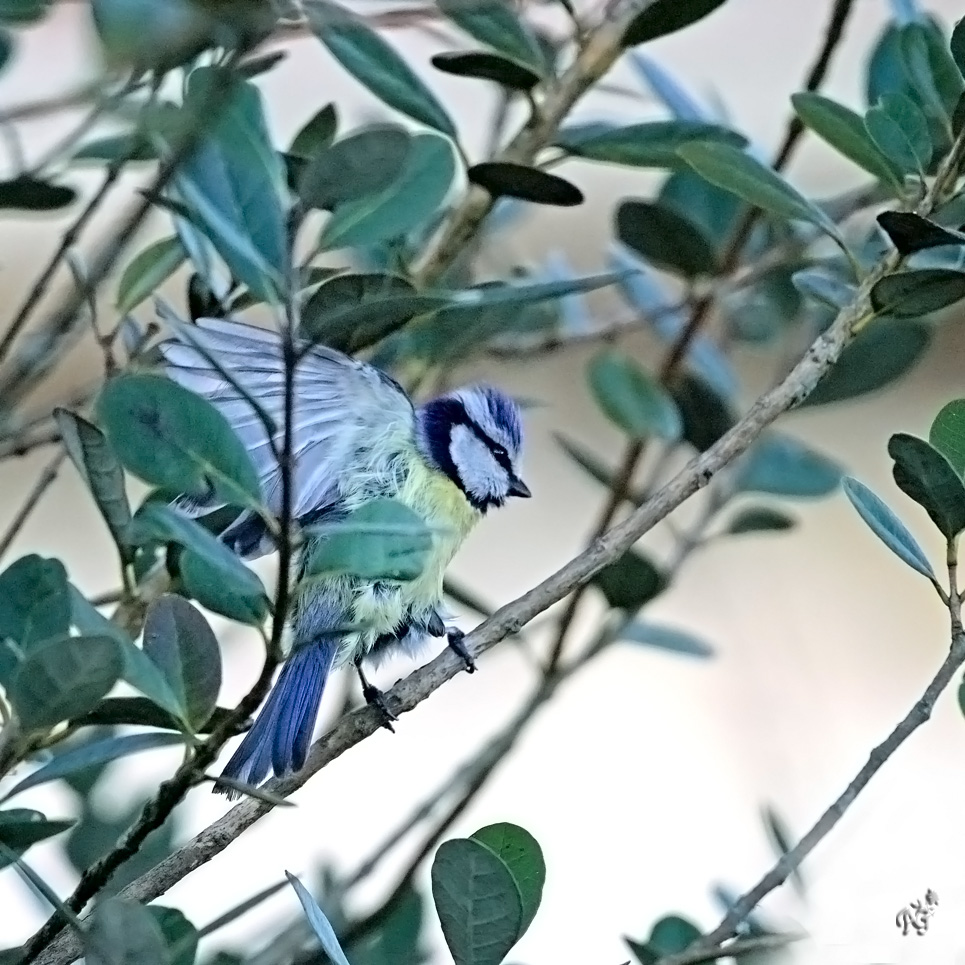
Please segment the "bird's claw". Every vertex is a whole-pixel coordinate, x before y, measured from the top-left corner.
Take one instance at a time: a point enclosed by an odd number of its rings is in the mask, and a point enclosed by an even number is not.
[[[457,628],[450,628],[447,633],[448,645],[464,662],[467,673],[472,673],[476,671],[476,664],[473,657],[463,643],[463,639],[465,635],[463,631]]]
[[[391,732],[395,733],[392,722],[398,720],[397,715],[393,714],[389,708],[384,694],[380,689],[370,684],[363,686],[363,696],[367,704],[376,708],[380,717],[380,725],[386,728]]]

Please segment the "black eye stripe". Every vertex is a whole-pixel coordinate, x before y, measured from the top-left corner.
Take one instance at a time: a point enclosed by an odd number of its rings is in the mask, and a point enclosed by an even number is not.
[[[498,464],[509,474],[512,475],[512,467],[508,453],[505,448],[488,437],[479,425],[470,419],[464,423],[473,433],[489,450]]]

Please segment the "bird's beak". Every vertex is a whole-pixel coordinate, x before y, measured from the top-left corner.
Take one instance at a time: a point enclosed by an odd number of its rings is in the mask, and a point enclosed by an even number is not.
[[[513,476],[510,481],[510,487],[508,491],[509,495],[525,498],[529,498],[532,494],[530,490],[520,478]]]

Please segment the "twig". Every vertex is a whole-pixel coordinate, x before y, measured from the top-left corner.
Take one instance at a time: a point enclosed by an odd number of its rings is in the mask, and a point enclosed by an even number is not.
[[[745,955],[751,955],[758,952],[774,951],[785,947],[793,942],[802,940],[805,935],[783,933],[763,935],[738,939],[730,943],[723,948],[705,949],[683,952],[671,957],[669,956],[659,960],[659,965],[697,965],[710,962],[715,962],[722,958],[739,958]]]
[[[596,539],[609,527],[622,504],[646,447],[643,441],[634,440],[628,444],[622,463],[615,476],[609,497],[590,539]],[[691,344],[711,314],[713,299],[708,296],[698,300],[685,327],[674,341],[661,367],[660,376],[662,382],[668,383],[684,359]],[[817,89],[824,80],[833,53],[842,38],[845,24],[854,0],[835,0],[822,49],[807,78],[806,89],[812,91]],[[748,208],[734,230],[721,258],[720,275],[726,275],[736,268],[745,245],[761,212],[759,208]],[[582,588],[574,593],[561,616],[556,637],[547,665],[551,670],[560,660],[568,633],[576,616],[583,595]],[[794,114],[775,159],[774,168],[779,171],[786,165],[804,129]]]
[[[26,499],[0,540],[0,560],[5,555],[45,492],[55,480],[66,454],[66,450],[60,450],[42,471],[36,480]]]
[[[103,86],[102,80],[82,86],[72,91],[52,97],[29,101],[0,110],[0,125],[41,117],[83,105],[100,94]]]

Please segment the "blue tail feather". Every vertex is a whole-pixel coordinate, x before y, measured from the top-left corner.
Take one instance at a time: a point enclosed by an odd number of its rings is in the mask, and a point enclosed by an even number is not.
[[[255,722],[222,771],[223,775],[253,786],[260,784],[271,770],[278,777],[300,769],[305,763],[323,692],[337,650],[337,641],[331,640],[296,647],[287,660]],[[216,784],[215,790],[231,798],[238,793]]]

